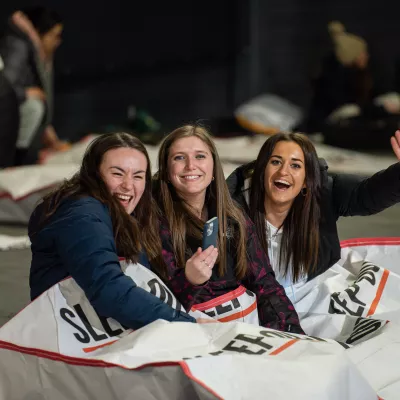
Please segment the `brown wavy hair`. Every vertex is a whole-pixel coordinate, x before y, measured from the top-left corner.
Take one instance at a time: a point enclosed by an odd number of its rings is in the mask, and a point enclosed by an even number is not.
[[[257,235],[264,249],[268,255],[268,246],[266,228],[265,192],[264,180],[265,170],[277,143],[281,141],[293,142],[299,145],[303,152],[305,161],[305,174],[306,196],[300,193],[295,199],[283,223],[282,241],[279,259],[284,265],[284,276],[289,273],[289,260],[293,266],[293,276],[294,282],[303,275],[314,270],[317,266],[319,243],[320,202],[321,180],[318,157],[314,145],[305,135],[298,133],[278,133],[268,139],[261,148],[254,166],[251,182],[249,213],[256,226]]]
[[[44,215],[42,225],[54,214],[65,198],[78,198],[86,196],[91,196],[107,206],[111,215],[113,229],[118,255],[124,257],[133,262],[137,262],[140,251],[144,249],[147,253],[149,260],[155,259],[159,260],[161,252],[161,241],[157,230],[158,222],[157,206],[152,196],[152,181],[150,160],[146,149],[139,139],[127,133],[113,133],[99,136],[88,147],[84,155],[80,170],[71,179],[67,180],[58,188],[44,197]],[[129,215],[120,203],[109,191],[100,173],[100,166],[105,153],[110,150],[119,148],[131,148],[139,151],[146,156],[147,164],[145,189],[132,215]]]
[[[157,188],[155,194],[162,212],[168,221],[172,236],[172,240],[177,263],[180,268],[184,268],[186,263],[185,255],[186,251],[186,235],[188,234],[200,239],[202,235],[204,223],[177,194],[173,186],[169,181],[168,172],[168,163],[169,151],[173,143],[181,138],[196,137],[205,143],[210,150],[214,163],[213,180],[207,189],[205,202],[214,209],[219,220],[218,244],[219,256],[219,267],[218,272],[221,277],[226,273],[226,240],[228,232],[228,219],[234,223],[229,225],[229,229],[234,229],[234,232],[229,232],[229,236],[233,235],[236,241],[236,266],[235,273],[237,278],[241,279],[245,276],[247,269],[246,246],[246,222],[242,211],[236,206],[231,198],[224,176],[223,169],[215,146],[206,128],[198,125],[185,125],[175,130],[165,137],[160,147],[158,160],[159,170],[155,177]]]

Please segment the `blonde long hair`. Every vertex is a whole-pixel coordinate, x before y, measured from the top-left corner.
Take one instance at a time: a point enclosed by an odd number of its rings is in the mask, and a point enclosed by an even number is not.
[[[215,146],[208,131],[203,126],[193,125],[185,125],[175,130],[165,137],[160,147],[158,159],[159,170],[155,178],[155,196],[164,215],[168,221],[172,236],[172,241],[178,267],[184,268],[186,263],[185,255],[186,251],[186,235],[188,234],[201,239],[204,222],[194,214],[178,195],[169,180],[168,167],[169,150],[174,142],[182,138],[197,137],[209,147],[214,163],[214,179],[207,189],[206,198],[206,204],[212,202],[216,210],[216,215],[219,220],[218,245],[219,255],[219,265],[218,272],[221,277],[226,273],[226,255],[228,228],[228,219],[234,223],[228,229],[234,228],[228,233],[235,238],[236,258],[235,274],[238,279],[242,279],[245,275],[247,270],[246,243],[246,221],[242,212],[234,203],[231,197],[226,183],[222,166]]]

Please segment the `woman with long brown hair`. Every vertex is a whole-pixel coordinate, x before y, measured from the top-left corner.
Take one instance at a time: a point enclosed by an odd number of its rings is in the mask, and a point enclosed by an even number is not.
[[[233,308],[240,302],[234,295],[246,289],[255,299],[254,308],[258,308],[258,320],[261,325],[275,329],[302,333],[297,314],[282,288],[276,281],[266,255],[260,245],[251,222],[233,202],[228,191],[221,163],[213,141],[205,128],[195,125],[186,125],[175,130],[166,137],[161,145],[159,153],[159,169],[156,179],[154,192],[163,213],[160,229],[165,263],[165,269],[157,272],[165,278],[171,289],[187,310],[196,309],[207,311],[207,305],[216,310],[208,310],[209,315],[217,317],[218,310]],[[201,246],[204,223],[212,217],[218,217],[219,223],[217,245],[202,250]],[[233,306],[224,304],[228,299],[232,300]],[[225,321],[235,318],[230,316],[226,318],[216,318]]]
[[[324,272],[340,259],[340,244],[336,223],[339,216],[372,215],[400,202],[400,166],[399,162],[367,179],[362,177],[342,174],[328,174],[326,162],[318,159],[314,145],[305,135],[298,133],[279,133],[267,139],[260,151],[256,160],[235,170],[227,180],[231,194],[236,201],[241,204],[256,226],[257,235],[270,259],[278,281],[283,285],[292,301],[296,302],[295,289]],[[395,156],[400,160],[400,130],[390,139]]]
[[[35,298],[66,277],[71,276],[83,290],[91,303],[101,317],[111,317],[128,328],[137,329],[160,318],[170,321],[181,321],[196,322],[193,318],[172,308],[153,295],[136,286],[133,280],[122,272],[118,257],[124,257],[131,262],[138,262],[147,267],[161,257],[161,242],[157,231],[158,221],[155,204],[152,196],[150,160],[144,145],[135,137],[126,133],[117,133],[99,136],[90,144],[84,156],[80,170],[71,179],[67,180],[57,189],[45,197],[43,201],[35,210],[29,222],[29,234],[32,244],[32,259],[30,275],[31,299]]]

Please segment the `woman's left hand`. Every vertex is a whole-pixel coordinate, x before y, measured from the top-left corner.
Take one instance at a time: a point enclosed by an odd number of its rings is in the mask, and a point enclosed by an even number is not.
[[[400,130],[398,130],[394,133],[396,134],[392,137],[391,138],[391,144],[394,152],[398,160],[400,161]]]

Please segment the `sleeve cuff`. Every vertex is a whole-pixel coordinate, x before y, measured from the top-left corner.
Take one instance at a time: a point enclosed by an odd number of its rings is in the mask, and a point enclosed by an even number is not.
[[[201,292],[204,288],[208,286],[208,281],[201,285],[194,285],[187,280],[184,269],[179,269],[175,274],[170,280],[169,284],[171,289],[182,305],[185,309],[185,310],[189,311],[195,302],[197,294]]]

